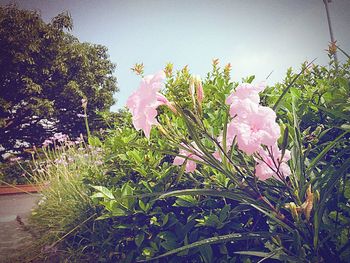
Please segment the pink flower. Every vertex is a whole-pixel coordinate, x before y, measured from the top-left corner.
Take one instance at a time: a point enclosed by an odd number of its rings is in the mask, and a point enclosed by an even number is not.
[[[254,105],[258,105],[260,101],[259,92],[263,91],[266,87],[264,82],[261,83],[255,86],[251,84],[247,83],[242,84],[237,87],[234,92],[233,92],[228,96],[226,100],[226,104],[230,105],[230,113],[231,117],[233,117],[237,114],[242,114],[245,107],[254,107]]]
[[[52,137],[48,138],[54,141],[58,140],[57,141],[62,143],[68,141],[69,139],[68,135],[64,134],[63,135],[60,131],[60,133],[55,133]]]
[[[281,160],[281,152],[278,148],[277,144],[276,144],[269,148],[269,152],[261,148],[260,148],[258,152],[260,156],[257,160],[257,164],[255,168],[255,175],[261,180],[265,180],[269,178],[273,177],[279,180],[281,180],[277,174],[277,173],[281,176],[285,178],[291,174],[291,170],[286,162],[291,158],[290,151],[286,150],[284,155]]]
[[[156,96],[157,101],[158,105],[158,106],[163,105],[164,105],[168,106],[170,110],[171,110],[175,113],[177,113],[176,109],[167,98],[163,95],[159,93],[157,93]]]
[[[23,159],[22,157],[10,157],[9,161],[12,162],[17,162]]]
[[[275,122],[276,116],[275,112],[270,108],[262,106],[248,108],[245,112],[244,117],[242,117],[239,115],[230,122],[228,129],[228,138],[233,138],[236,136],[237,140],[238,148],[246,153],[250,155],[251,154],[258,150],[261,144],[268,146],[271,146],[275,144],[280,136],[280,129],[279,125]]]
[[[218,150],[216,151],[212,154],[214,158],[215,158],[220,161],[222,161],[221,154],[220,156],[220,151]]]
[[[134,127],[138,130],[142,129],[144,132],[146,137],[149,139],[152,125],[157,125],[158,123],[156,119],[157,113],[156,109],[159,105],[166,104],[166,102],[163,97],[162,98],[158,92],[162,86],[162,82],[165,78],[165,74],[162,70],[156,74],[147,76],[143,78],[138,89],[128,98],[127,102],[127,106],[132,114],[132,119]]]
[[[226,104],[231,104],[237,99],[245,99],[247,98],[251,100],[255,103],[258,104],[260,101],[259,92],[263,91],[264,90],[266,86],[264,82],[262,82],[257,85],[253,85],[249,83],[244,83],[236,87],[235,91],[231,93],[231,94],[226,100]]]
[[[197,145],[193,142],[190,147],[189,147],[192,152],[190,152],[184,149],[180,149],[179,155],[187,156],[186,157],[186,158],[182,157],[183,156],[176,156],[173,162],[173,165],[181,165],[187,160],[185,169],[186,173],[194,172],[196,168],[196,162],[192,160],[186,159],[187,158],[190,158],[196,160],[201,160],[201,158],[197,155],[202,155],[201,151],[198,149]],[[182,146],[187,148],[187,146],[185,144],[181,143]]]
[[[43,147],[47,147],[49,145],[53,143],[51,140],[47,139],[42,143]]]

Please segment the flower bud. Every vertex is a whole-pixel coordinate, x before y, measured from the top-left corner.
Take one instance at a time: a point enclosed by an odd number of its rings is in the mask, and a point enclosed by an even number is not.
[[[158,125],[158,128],[161,133],[167,137],[169,136],[168,132],[164,129],[162,125]]]
[[[293,202],[291,202],[287,204],[286,203],[285,208],[286,208],[290,210],[293,218],[295,221],[299,221],[298,209],[297,208],[296,204]]]
[[[203,100],[204,96],[203,88],[201,78],[200,80],[200,76],[195,76],[196,91],[197,99],[198,103],[201,104]]]
[[[156,98],[158,103],[158,106],[163,105],[169,106],[168,107],[169,109],[175,113],[177,113],[177,111],[174,106],[173,106],[165,96],[157,92],[156,94]]]
[[[166,75],[166,77],[171,77],[173,73],[173,65],[172,63],[168,63],[165,68],[164,71]]]
[[[87,107],[87,99],[83,98],[81,101],[82,105],[82,108],[86,109]]]
[[[313,198],[314,193],[313,195],[311,188],[311,186],[310,184],[306,192],[306,200],[301,206],[302,209],[305,216],[308,222],[310,219],[311,213],[313,206],[314,196]]]
[[[131,68],[132,71],[136,73],[136,75],[138,75],[142,76],[144,73],[144,67],[143,63],[136,63],[133,68]]]
[[[314,193],[314,202],[317,203],[320,201],[320,194],[318,190],[317,189]]]
[[[228,63],[224,68],[224,73],[225,77],[229,78],[228,77],[230,76],[231,68],[232,67],[230,63]]]
[[[330,55],[334,55],[336,53],[337,49],[336,41],[332,41],[332,43],[331,41],[328,47],[328,51]]]
[[[204,95],[202,83],[201,79],[199,75],[193,75],[195,76],[191,76],[190,81],[189,88],[189,92],[192,98],[194,105],[196,101],[197,99],[198,105],[199,106],[200,106],[204,98]]]
[[[318,126],[317,127],[314,131],[313,134],[318,137],[324,128],[324,125],[322,124]]]

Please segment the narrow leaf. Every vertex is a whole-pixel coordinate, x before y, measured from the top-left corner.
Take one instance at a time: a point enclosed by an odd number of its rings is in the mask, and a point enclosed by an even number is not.
[[[316,165],[331,149],[337,144],[339,140],[343,138],[346,134],[350,132],[350,131],[346,131],[340,135],[334,140],[331,142],[312,160],[307,169],[307,172],[309,172],[313,169],[314,169]]]
[[[159,256],[149,259],[138,261],[139,262],[146,262],[148,261],[166,257],[170,255],[176,254],[185,250],[195,248],[200,246],[227,242],[235,240],[235,241],[242,240],[246,240],[260,238],[268,238],[272,236],[270,233],[266,232],[254,232],[250,233],[235,233],[226,235],[218,236],[206,239],[201,240],[190,244],[167,252]]]

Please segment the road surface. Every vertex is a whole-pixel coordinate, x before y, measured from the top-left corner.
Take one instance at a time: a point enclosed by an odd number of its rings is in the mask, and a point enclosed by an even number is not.
[[[33,241],[33,237],[29,232],[25,230],[25,226],[27,222],[27,219],[30,214],[32,209],[35,207],[37,202],[40,198],[40,194],[14,194],[10,195],[0,195],[0,263],[17,262],[11,259],[21,252],[23,252],[24,247],[29,244]]]

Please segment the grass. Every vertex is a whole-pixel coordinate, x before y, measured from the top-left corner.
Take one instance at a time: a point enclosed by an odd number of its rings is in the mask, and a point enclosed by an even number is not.
[[[63,145],[54,150],[48,150],[43,153],[33,168],[35,175],[33,176],[35,183],[41,184],[45,185],[41,192],[42,197],[37,207],[32,213],[29,219],[29,228],[36,237],[36,241],[31,246],[25,253],[25,261],[52,262],[66,260],[71,261],[75,258],[84,259],[84,235],[89,236],[93,230],[94,219],[96,215],[95,207],[90,198],[89,177],[96,177],[96,173],[103,174],[103,169],[98,161],[100,157],[97,150],[85,146],[81,144],[78,146],[69,146]],[[84,261],[89,261],[86,257]]]

